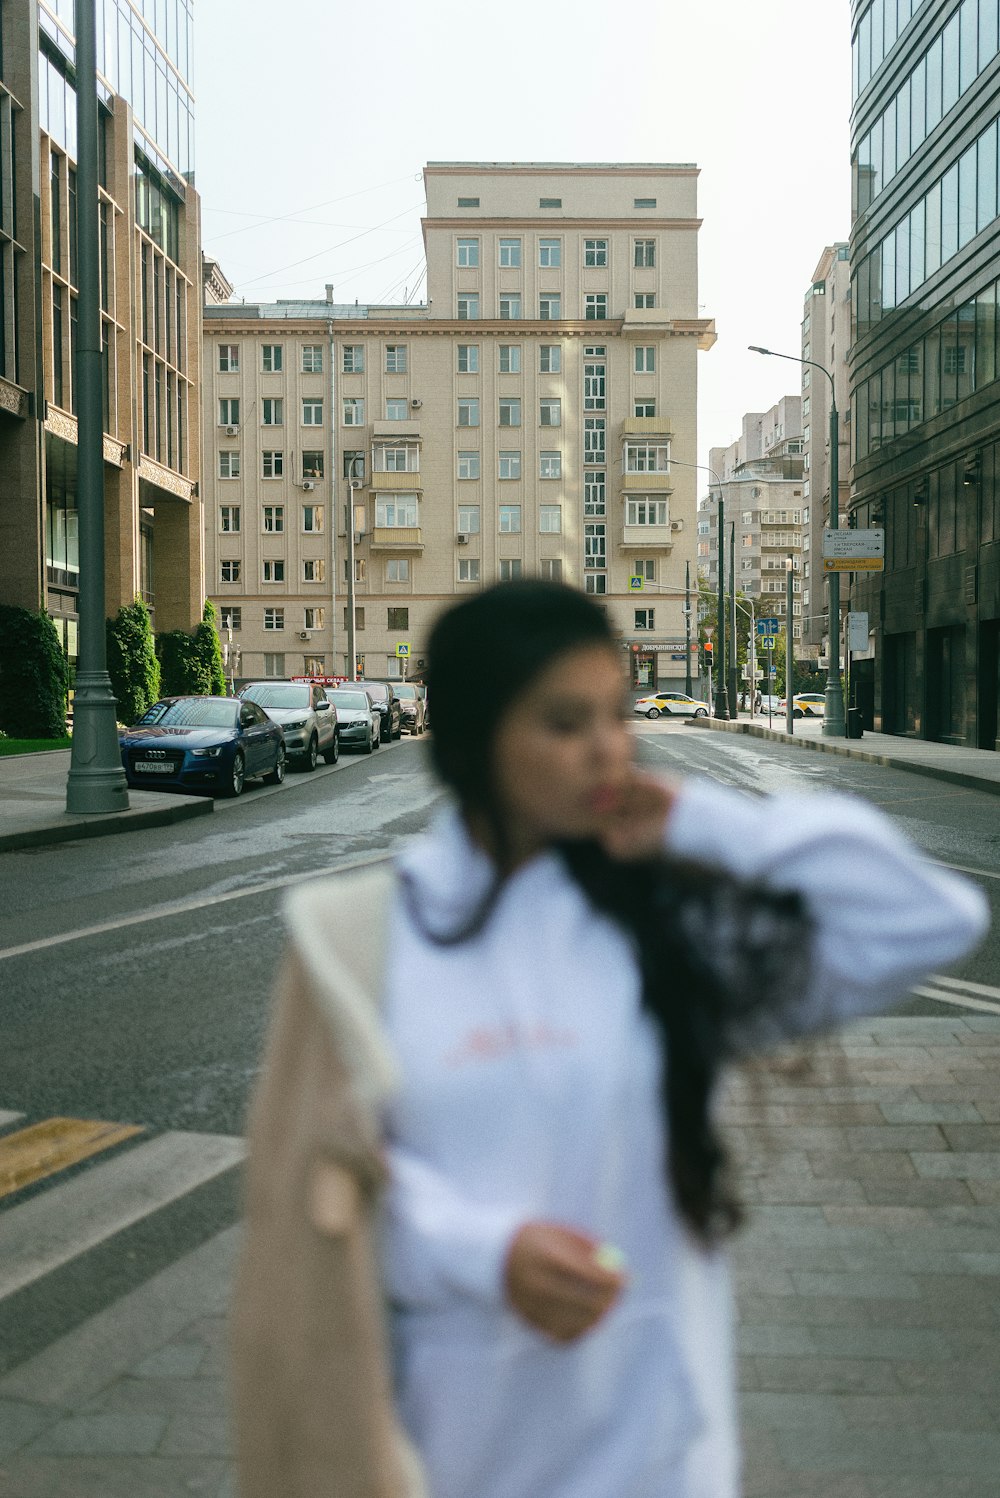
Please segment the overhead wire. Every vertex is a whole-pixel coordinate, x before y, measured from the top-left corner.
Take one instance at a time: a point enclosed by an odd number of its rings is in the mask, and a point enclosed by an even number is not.
[[[251,278],[242,284],[251,285],[299,265],[313,261],[342,247],[379,230],[414,211],[412,206],[396,214],[383,222],[346,239],[324,248],[319,251],[279,267],[275,267],[259,276]]]
[[[408,173],[403,176],[388,180],[384,182],[295,210],[290,214],[280,214],[258,219],[256,223],[212,236],[212,240],[224,238],[272,223],[286,221],[292,222],[297,221],[299,215],[313,211],[366,194],[411,178],[412,174]],[[236,215],[245,211],[206,207],[203,212]],[[354,227],[346,225],[339,227]]]

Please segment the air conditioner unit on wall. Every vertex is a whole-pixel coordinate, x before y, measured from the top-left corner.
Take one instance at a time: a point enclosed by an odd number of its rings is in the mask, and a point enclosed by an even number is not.
[[[677,520],[671,521],[670,525],[671,531],[678,532],[684,529],[684,521],[682,520]]]
[[[462,545],[468,545],[469,537],[467,533],[457,533],[457,544]]]
[[[225,433],[227,437],[239,436],[239,427],[236,425],[227,425],[225,428]]]
[[[301,485],[301,488],[305,491],[310,492],[315,489],[315,482],[311,480],[304,480]]]
[[[301,640],[307,640],[311,638],[311,632],[307,630],[303,630],[298,632],[298,638]]]
[[[422,400],[418,398],[412,398],[410,404],[412,409],[418,409],[422,407]]]

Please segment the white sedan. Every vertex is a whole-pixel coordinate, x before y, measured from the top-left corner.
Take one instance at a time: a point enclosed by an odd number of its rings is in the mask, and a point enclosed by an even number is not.
[[[634,711],[645,716],[649,719],[656,719],[663,715],[672,716],[677,715],[685,717],[708,717],[708,709],[706,704],[680,692],[663,691],[641,697],[634,703]]]

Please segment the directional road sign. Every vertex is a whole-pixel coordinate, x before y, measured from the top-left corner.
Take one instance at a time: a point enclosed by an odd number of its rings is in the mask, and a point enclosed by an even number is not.
[[[777,635],[780,631],[780,622],[778,618],[774,617],[765,617],[757,619],[756,624],[757,634],[763,637]]]
[[[826,528],[823,532],[822,553],[823,569],[824,573],[847,571],[884,571],[884,528],[858,529],[834,529]]]

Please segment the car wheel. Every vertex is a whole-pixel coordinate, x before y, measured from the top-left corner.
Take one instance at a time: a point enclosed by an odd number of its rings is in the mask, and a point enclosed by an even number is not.
[[[229,784],[226,789],[225,795],[232,797],[237,797],[242,794],[245,786],[245,764],[244,757],[241,751],[237,751],[232,764]]]
[[[703,707],[695,710],[693,715],[695,718],[704,717],[708,716],[707,710]]]
[[[804,715],[803,711],[799,708],[795,708],[793,711],[793,719],[801,719]]]
[[[374,733],[370,731],[368,739],[366,753],[370,756],[378,746],[378,739]]]
[[[333,765],[337,763],[339,758],[339,733],[335,731],[332,745],[330,749],[324,752],[324,760],[327,765]]]
[[[646,717],[651,720],[658,719],[661,715],[660,711],[657,707],[652,707],[646,711]]]
[[[278,786],[282,784],[285,778],[286,768],[286,756],[284,746],[282,743],[278,748],[274,771],[263,777],[265,784]]]
[[[318,741],[314,734],[310,739],[306,753],[301,761],[302,767],[305,771],[310,772],[315,771],[318,760]]]
[[[400,723],[394,734],[391,734],[391,737],[397,740],[401,740],[402,736],[402,723],[400,720]]]

